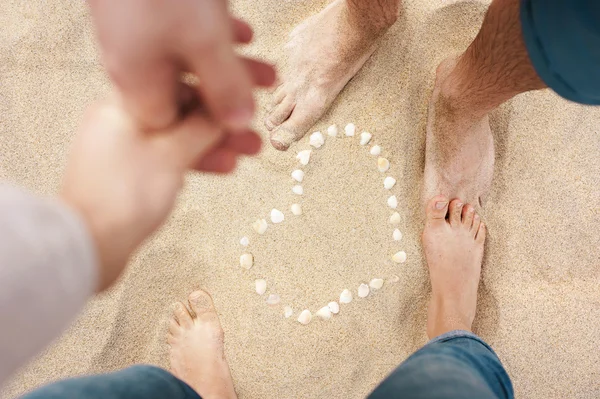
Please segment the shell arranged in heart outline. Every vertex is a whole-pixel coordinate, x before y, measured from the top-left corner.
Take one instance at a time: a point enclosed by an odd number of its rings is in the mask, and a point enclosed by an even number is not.
[[[340,311],[340,304],[349,304],[353,299],[353,294],[351,290],[345,288],[340,295],[338,301],[333,301],[316,311],[314,315],[323,320],[329,320],[333,315],[337,315]],[[292,192],[301,198],[303,194],[303,188],[301,184],[305,174],[301,168],[309,164],[313,149],[299,151],[296,158],[301,165],[290,174],[295,184],[292,188]],[[356,293],[359,298],[366,298],[373,292],[383,288],[384,284],[384,279],[376,277],[367,282],[362,282],[358,285]],[[376,165],[380,173],[385,174],[390,168],[390,163],[388,159],[381,157],[382,148],[378,145],[373,145],[368,152],[372,155],[378,157]],[[394,211],[388,220],[393,229],[391,236],[394,242],[401,241],[402,233],[394,226],[399,224],[401,220],[400,214]],[[325,143],[325,136],[317,130],[309,136],[309,144],[315,149],[321,148]],[[254,256],[249,252],[243,252],[240,257],[240,266],[248,271],[254,264]],[[285,215],[283,211],[273,208],[269,218],[272,224],[278,224],[285,221]],[[267,219],[257,219],[251,226],[259,235],[264,234],[268,227]],[[303,325],[309,324],[313,318],[312,312],[308,309],[303,309],[296,320]],[[267,283],[265,279],[256,279],[255,284],[256,293],[262,297],[267,292]],[[392,261],[399,264],[407,262],[407,253],[401,250],[390,256]],[[366,147],[372,141],[373,135],[368,132],[364,132],[359,135],[359,144]],[[281,298],[278,294],[270,293],[265,301],[266,304],[273,306],[280,304]],[[391,190],[395,185],[396,179],[389,175],[384,178],[383,190]],[[357,128],[352,122],[345,126],[344,130],[346,137],[354,137]],[[290,206],[290,212],[295,216],[302,216],[302,208],[300,203],[295,203]],[[398,198],[392,194],[387,200],[387,206],[393,210],[398,207]],[[339,131],[336,125],[331,125],[327,130],[327,136],[336,137]],[[286,319],[292,317],[294,312],[290,306],[284,305],[283,314]],[[250,243],[248,237],[244,236],[240,240],[240,244],[247,248]],[[393,275],[387,279],[387,283],[394,283],[399,281],[399,276]]]

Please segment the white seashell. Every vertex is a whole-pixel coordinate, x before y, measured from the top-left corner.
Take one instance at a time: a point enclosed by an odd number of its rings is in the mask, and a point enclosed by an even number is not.
[[[389,277],[388,281],[391,283],[395,283],[399,281],[400,280],[399,276],[395,275],[393,275]]]
[[[252,226],[255,231],[259,234],[264,234],[267,229],[268,225],[265,219],[260,219],[255,222],[254,222]]]
[[[344,289],[340,296],[340,303],[348,304],[349,303],[352,301],[352,294],[348,289]]]
[[[363,284],[360,285],[358,289],[358,295],[360,298],[364,298],[368,296],[370,291],[369,287],[368,285],[363,283]]]
[[[302,209],[300,204],[292,204],[291,206],[291,210],[292,214],[297,216],[302,215]]]
[[[346,136],[354,136],[356,128],[354,124],[352,123],[348,123],[345,128],[345,132]]]
[[[292,189],[293,193],[297,194],[298,195],[302,195],[303,193],[303,187],[300,185],[294,185]]]
[[[276,294],[270,294],[267,299],[266,302],[268,305],[277,305],[280,301],[280,296]]]
[[[258,279],[256,280],[255,281],[255,287],[257,294],[262,295],[266,292],[267,284],[265,280],[263,279]]]
[[[311,150],[303,150],[298,153],[296,157],[302,165],[307,165],[309,162],[311,154]]]
[[[406,252],[402,251],[400,251],[398,252],[392,256],[392,260],[397,263],[403,263],[407,260],[407,256]]]
[[[385,158],[379,157],[377,161],[377,166],[379,171],[383,173],[389,170],[390,166],[390,162]]]
[[[330,308],[331,313],[336,314],[338,314],[340,309],[339,304],[336,302],[331,302],[328,304],[329,310]]]
[[[400,214],[398,212],[394,212],[390,217],[389,222],[391,224],[399,224],[401,220]]]
[[[272,209],[271,214],[271,220],[275,225],[284,221],[284,214],[280,211],[276,209]]]
[[[240,256],[240,264],[242,268],[249,270],[253,265],[253,255],[249,253],[245,253]]]
[[[285,318],[287,318],[291,317],[293,313],[293,309],[291,307],[287,306],[285,306],[284,309],[284,314]]]
[[[311,134],[309,140],[309,144],[314,147],[316,148],[320,148],[325,142],[324,135],[323,137],[322,133],[317,131]]]
[[[312,319],[312,315],[310,311],[307,309],[306,309],[302,311],[298,318],[298,322],[304,325],[306,325],[310,323]]]
[[[390,176],[389,176],[384,179],[384,188],[388,190],[390,190],[396,183],[396,179]]]
[[[389,197],[387,201],[388,206],[393,209],[396,209],[398,205],[398,201],[395,195],[392,195],[394,196]]]
[[[328,306],[326,306],[317,311],[315,315],[325,320],[329,320],[331,318],[332,314],[332,313]]]
[[[370,150],[370,154],[376,156],[380,155],[381,153],[381,147],[378,145],[374,145]]]
[[[393,233],[393,239],[396,241],[400,241],[402,238],[402,234],[399,229],[395,229]]]
[[[329,126],[327,130],[327,134],[332,137],[336,137],[338,133],[338,129],[336,125],[335,124],[330,126]]]
[[[381,289],[384,283],[384,280],[379,278],[375,278],[370,281],[369,286],[374,290],[376,290]]]
[[[296,169],[298,170],[294,170],[291,175],[294,180],[298,182],[302,182],[305,174],[302,170]]]
[[[249,241],[248,237],[245,236],[240,239],[240,244],[245,247],[247,247],[249,245]]]
[[[367,145],[370,141],[372,137],[372,135],[368,132],[362,132],[360,136],[360,145]]]

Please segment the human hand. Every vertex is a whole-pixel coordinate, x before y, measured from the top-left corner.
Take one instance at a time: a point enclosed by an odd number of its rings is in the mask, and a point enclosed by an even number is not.
[[[196,75],[200,81],[199,96],[205,103],[211,116],[234,133],[246,129],[253,115],[254,105],[251,90],[257,76],[272,83],[274,72],[271,67],[263,63],[237,56],[233,48],[234,43],[248,43],[252,37],[252,31],[248,25],[231,17],[225,0],[117,0],[88,0],[102,49],[105,66],[116,85],[122,93],[126,108],[145,129],[161,129],[167,127],[177,119],[177,89],[181,72],[190,72]]]
[[[183,116],[181,121],[162,131],[143,132],[123,109],[118,100],[113,99],[93,106],[89,109],[73,145],[65,174],[61,196],[66,203],[79,213],[87,225],[96,246],[99,263],[100,280],[98,290],[106,289],[120,274],[132,252],[153,232],[159,227],[171,211],[177,195],[183,184],[185,171],[206,167],[227,141],[234,137],[256,153],[260,147],[260,138],[255,133],[248,131],[232,137],[222,128],[210,120],[200,107],[196,107]]]

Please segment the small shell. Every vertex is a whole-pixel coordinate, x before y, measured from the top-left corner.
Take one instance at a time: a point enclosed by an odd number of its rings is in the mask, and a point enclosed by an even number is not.
[[[368,285],[363,283],[363,284],[360,285],[358,289],[358,295],[360,298],[364,298],[368,296],[370,291],[369,287]]]
[[[300,185],[296,185],[292,187],[292,191],[294,194],[301,195],[303,194],[303,187]]]
[[[400,241],[402,238],[402,234],[399,229],[395,229],[393,233],[393,239],[396,241]]]
[[[255,281],[255,287],[257,294],[262,295],[266,292],[267,284],[265,280],[263,279],[258,279],[256,280]]]
[[[362,132],[360,136],[360,145],[367,145],[370,141],[372,137],[372,135],[368,132]]]
[[[330,126],[329,126],[327,130],[327,134],[332,137],[336,137],[338,133],[338,129],[336,125],[335,124]]]
[[[252,226],[255,231],[259,234],[261,235],[264,234],[267,229],[268,225],[265,219],[260,219],[255,222],[254,222]]]
[[[302,208],[300,204],[292,204],[291,207],[291,211],[293,215],[297,216],[302,215]]]
[[[304,325],[306,325],[310,323],[312,319],[312,315],[310,311],[307,309],[306,309],[302,311],[298,318],[298,322]]]
[[[395,195],[391,196],[390,196],[387,201],[388,206],[393,209],[396,209],[398,205],[398,201]]]
[[[400,251],[398,252],[392,256],[392,260],[397,263],[403,263],[407,260],[407,256],[406,252],[402,251]]]
[[[302,165],[307,165],[309,162],[311,154],[311,150],[303,150],[298,153],[296,157]]]
[[[388,280],[391,283],[396,283],[400,280],[399,276],[395,275],[393,275],[389,277]]]
[[[352,294],[348,289],[344,289],[340,296],[340,303],[348,304],[349,303],[352,301]]]
[[[249,245],[249,241],[248,237],[245,236],[240,239],[240,244],[245,247],[247,247]]]
[[[325,142],[324,135],[323,137],[322,133],[317,131],[311,134],[309,140],[309,144],[314,147],[316,148],[320,148]]]
[[[345,132],[346,136],[354,136],[356,128],[354,124],[352,123],[348,123],[345,128]]]
[[[280,211],[276,209],[272,209],[271,214],[271,221],[275,224],[277,224],[283,222],[285,217],[284,218],[284,214]]]
[[[276,294],[270,294],[267,299],[266,302],[268,305],[277,305],[280,301],[280,296]]]
[[[291,175],[294,180],[298,182],[302,182],[305,174],[302,170],[298,169],[296,170],[294,170]]]
[[[376,290],[381,289],[384,283],[384,280],[379,278],[375,278],[370,281],[369,286],[374,290]]]
[[[396,179],[390,176],[387,176],[384,180],[384,187],[385,189],[390,190],[396,183]]]
[[[398,212],[394,212],[390,217],[389,222],[391,224],[399,224],[401,220],[400,214]]]
[[[390,162],[385,158],[379,157],[377,161],[377,166],[379,171],[383,173],[389,170],[390,166]]]
[[[370,150],[370,154],[376,156],[380,155],[381,153],[381,147],[378,145],[374,145]]]
[[[338,314],[340,309],[339,304],[336,302],[331,302],[328,304],[329,310],[330,308],[331,313],[336,314]]]
[[[249,253],[245,253],[240,256],[240,266],[245,269],[248,270],[253,266],[253,255]]]
[[[285,318],[287,318],[291,317],[293,313],[293,309],[291,307],[287,306],[285,306],[284,309],[284,314]]]
[[[331,318],[332,314],[332,313],[328,306],[326,306],[317,311],[315,315],[325,320],[329,320]]]

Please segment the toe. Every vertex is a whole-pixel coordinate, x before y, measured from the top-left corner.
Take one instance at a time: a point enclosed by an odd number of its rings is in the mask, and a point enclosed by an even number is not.
[[[271,143],[276,149],[283,150],[287,150],[292,143],[299,140],[305,135],[307,131],[322,115],[322,111],[314,106],[303,106],[299,105],[293,109],[291,116],[276,129],[271,133]]]
[[[174,317],[178,324],[182,327],[188,327],[192,325],[192,318],[189,312],[185,306],[181,302],[177,302],[174,306]]]
[[[462,216],[462,223],[465,228],[469,230],[471,229],[475,210],[473,206],[469,204],[468,204],[463,207]]]
[[[287,92],[284,85],[280,85],[274,92],[271,99],[271,107],[274,108],[282,102],[285,97]]]
[[[207,312],[214,312],[215,310],[213,301],[210,295],[206,291],[198,290],[193,292],[189,295],[188,300],[190,307],[197,317]]]
[[[444,222],[448,211],[448,198],[442,195],[439,195],[430,200],[426,208],[426,216],[428,222]]]
[[[274,109],[266,119],[265,121],[265,125],[269,131],[272,131],[288,119],[294,108],[295,104],[294,97],[288,94]]]
[[[449,221],[452,227],[456,227],[460,226],[462,219],[462,214],[463,204],[460,199],[455,199],[450,202],[449,209]]]
[[[481,223],[480,217],[478,214],[474,214],[471,228],[471,232],[474,238],[477,234]]]
[[[484,223],[480,223],[475,239],[476,239],[476,241],[482,244],[485,242],[487,230],[485,225]]]
[[[170,335],[175,336],[179,335],[181,331],[181,327],[175,318],[171,318],[171,319],[169,322],[168,330]]]

